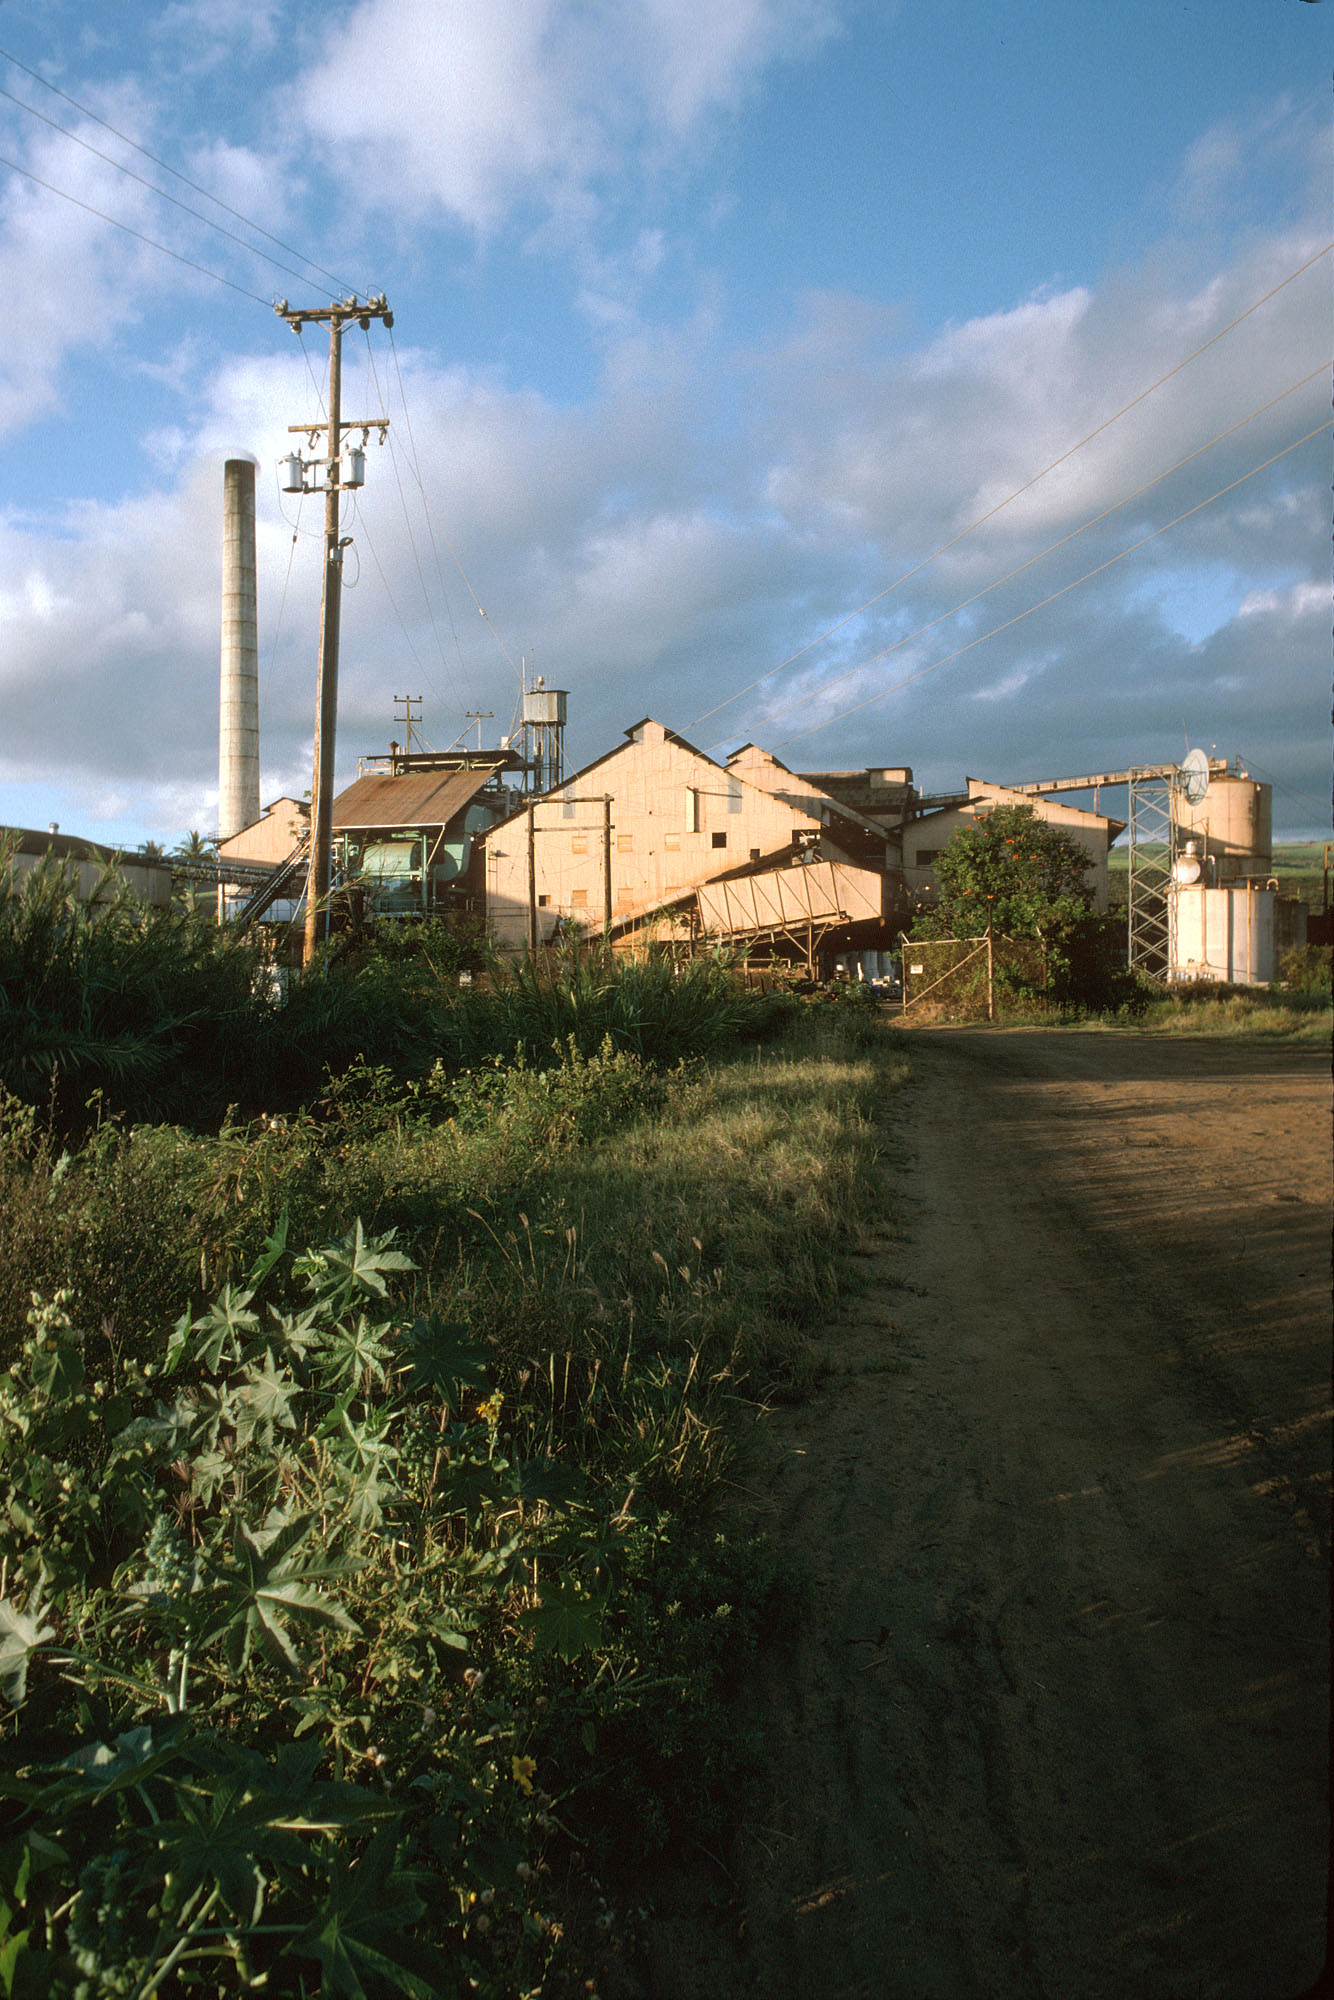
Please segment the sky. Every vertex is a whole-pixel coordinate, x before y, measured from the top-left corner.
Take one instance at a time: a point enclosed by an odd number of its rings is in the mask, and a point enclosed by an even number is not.
[[[568,769],[600,756],[648,714],[717,757],[753,740],[804,772],[908,764],[924,791],[1129,768],[1203,747],[1273,784],[1276,836],[1327,838],[1330,823],[1333,0],[532,0],[10,0],[0,10],[0,283],[10,303],[0,354],[0,820],[129,846],[216,827],[222,463],[249,453],[257,471],[262,798],[310,788],[323,502],[278,491],[289,425],[322,416],[329,346],[319,326],[295,335],[272,308],[384,292],[395,322],[346,337],[343,413],[391,419],[348,506],[338,732],[339,783],[402,732],[395,697],[420,697],[420,731],[435,748],[509,733],[523,674],[569,690]]]

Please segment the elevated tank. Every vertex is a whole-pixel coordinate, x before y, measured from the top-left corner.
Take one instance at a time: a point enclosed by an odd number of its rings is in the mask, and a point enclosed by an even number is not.
[[[1203,801],[1193,807],[1178,794],[1176,816],[1179,839],[1190,835],[1202,840],[1208,856],[1216,865],[1219,884],[1247,876],[1267,876],[1272,870],[1272,788],[1242,774],[1212,778]]]

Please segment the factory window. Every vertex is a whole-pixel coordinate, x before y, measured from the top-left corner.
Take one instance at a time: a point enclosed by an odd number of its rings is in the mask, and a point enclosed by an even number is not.
[[[545,894],[539,894],[537,900],[539,907],[544,908],[549,906],[550,900],[549,895]]]
[[[576,855],[583,855],[587,853],[587,836],[583,834],[574,834],[572,838],[572,853]]]
[[[685,832],[696,832],[700,830],[699,793],[694,787],[685,789]]]
[[[680,851],[680,834],[668,832],[664,834],[663,844],[666,851]]]
[[[751,861],[758,861],[761,856],[761,850],[757,847],[751,847],[749,851],[749,857]]]
[[[919,850],[916,857],[916,866],[929,866],[934,864],[939,858],[941,850]]]
[[[743,807],[741,779],[730,775],[727,780],[727,810],[729,814],[741,812]]]
[[[727,843],[727,836],[725,832],[716,831],[711,834],[711,843],[713,848],[717,849],[726,847]]]
[[[629,833],[619,833],[617,837],[617,852],[626,853],[633,852],[633,835]]]
[[[587,889],[573,889],[571,896],[571,906],[577,908],[587,907]]]

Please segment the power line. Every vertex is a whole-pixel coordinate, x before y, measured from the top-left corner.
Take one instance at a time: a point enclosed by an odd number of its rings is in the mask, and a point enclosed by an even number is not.
[[[1202,344],[1018,488],[867,601],[835,623],[795,653],[733,695],[685,724],[687,730],[710,718],[786,669],[914,576],[988,522],[1181,371],[1294,280],[1334,249],[1334,242],[1330,241]]]
[[[422,497],[423,506],[438,567],[439,557],[435,544],[434,523],[422,478],[410,417],[407,408],[405,388],[395,339],[391,328],[390,340],[404,413],[405,423],[412,456],[410,466]],[[447,535],[443,535],[445,544],[476,607],[491,633],[502,655],[520,680],[522,675],[499,634],[495,629]]]
[[[436,621],[435,612],[426,583],[405,493],[396,444],[391,436],[390,443],[390,454],[406,530],[433,635],[443,671],[449,676],[450,671]],[[366,342],[367,361],[382,408],[387,408],[387,398],[384,394],[368,336]],[[459,656],[459,673],[469,698],[471,698],[471,688],[450,612],[450,623],[456,651]],[[448,595],[444,588],[437,551],[436,566],[447,613],[449,612]],[[411,424],[405,401],[402,397],[405,426],[411,439]],[[430,517],[426,513],[428,534],[430,530]],[[402,386],[400,374],[400,394]]]
[[[1130,493],[978,591],[821,686],[808,691],[765,718],[767,726],[830,691],[972,605],[1129,504],[1244,427],[1334,365],[1334,356],[1311,372]]]
[[[11,102],[150,192],[194,218],[248,252],[271,264],[274,268],[304,283],[309,282],[302,272],[277,260],[235,233],[169,193],[92,145],[78,135],[0,87],[0,97]]]
[[[0,55],[84,116],[119,139],[176,179],[289,254],[297,257],[311,269],[343,291],[375,289],[373,287],[353,287],[324,269],[298,249],[278,238],[216,196],[124,133],[7,51],[0,49]]]
[[[1111,558],[948,655],[904,677],[873,696],[779,743],[777,749],[815,734],[880,701],[888,695],[924,677],[1009,628],[1125,559],[1148,543],[1205,508],[1315,437],[1327,433],[1330,425],[1326,421],[1204,500],[1142,538]]]
[[[195,271],[267,308],[272,303],[243,286],[204,266],[59,188],[5,157],[0,155],[0,166],[6,167],[40,187],[118,229],[136,240],[165,254]]]

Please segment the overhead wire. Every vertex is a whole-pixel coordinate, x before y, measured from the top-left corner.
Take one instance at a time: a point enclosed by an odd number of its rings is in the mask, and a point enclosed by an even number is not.
[[[270,232],[124,133],[6,50],[0,48],[0,56],[68,104],[82,115],[107,131],[177,180],[256,232],[277,247],[298,258],[312,270],[342,290],[354,289],[299,250]]]
[[[959,658],[965,653],[1025,619],[1096,576],[1111,568],[1174,527],[1199,512],[1317,436],[1328,433],[1329,423],[1324,422],[1196,505],[1157,528],[1114,556],[951,653],[892,683],[872,696],[780,742],[774,747],[781,748],[831,727]]]
[[[434,605],[426,582],[403,483],[398,454],[391,435],[390,444],[390,460],[392,464],[406,531],[432,632],[443,671],[449,672],[436,618]],[[471,690],[456,632],[453,628],[453,619],[441,575],[440,582],[459,660],[459,672],[469,698]],[[369,369],[382,405],[387,409],[388,399],[384,394],[367,333],[366,350]],[[404,402],[405,423],[410,426]],[[436,561],[438,575],[440,567],[437,553]],[[427,515],[428,532],[431,524]]]
[[[8,100],[151,193],[162,199],[283,273],[304,283],[310,282],[304,274],[272,257],[234,232],[168,192],[92,145],[75,133],[0,87],[0,97]]]
[[[277,619],[266,665],[260,676],[260,719],[262,724],[267,713],[278,649],[285,613],[300,530],[300,513],[304,495],[298,498],[296,523],[290,540],[288,558],[279,604]]]
[[[769,725],[838,686],[962,612],[1132,502],[1229,437],[1334,366],[1334,355],[1315,369],[1134,490],[965,599],[820,686],[806,691],[784,707],[771,712],[765,719]]]
[[[720,703],[698,715],[683,726],[690,729],[707,720],[780,673],[901,586],[992,519],[1145,400],[1326,255],[1334,248],[1333,238],[1219,330],[1015,490],[866,601],[787,658]]]
[[[435,542],[434,524],[422,477],[408,410],[400,360],[394,335],[390,328],[390,345],[393,356],[409,443],[412,455],[411,467],[421,494],[433,546]],[[522,673],[491,621],[474,588],[470,579],[448,537],[444,536],[445,543],[476,608],[486,624],[503,656],[522,683]],[[439,566],[438,549],[435,557]]]
[[[0,166],[6,167],[40,187],[118,229],[138,241],[163,253],[195,271],[269,309],[272,302],[188,257],[47,181],[6,157],[0,155]]]

